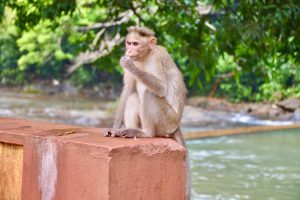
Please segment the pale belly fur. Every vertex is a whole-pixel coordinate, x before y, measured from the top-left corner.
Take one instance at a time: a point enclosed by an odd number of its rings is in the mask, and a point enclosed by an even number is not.
[[[146,88],[144,84],[139,82],[136,84],[136,87],[137,91],[140,101],[141,101],[144,94],[146,90]]]

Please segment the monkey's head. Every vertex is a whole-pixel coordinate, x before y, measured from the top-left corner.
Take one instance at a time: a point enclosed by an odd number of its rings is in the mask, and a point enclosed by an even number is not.
[[[138,61],[144,59],[150,52],[155,46],[157,42],[157,38],[156,38],[154,33],[155,32],[150,29],[145,27],[132,26],[127,29],[128,33],[126,37],[125,45],[126,49],[125,55],[130,57],[131,60]]]

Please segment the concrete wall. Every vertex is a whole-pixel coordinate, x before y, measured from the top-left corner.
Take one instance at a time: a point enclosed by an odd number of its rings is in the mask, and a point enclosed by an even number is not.
[[[179,200],[184,199],[185,168],[184,164],[185,152],[184,148],[171,139],[163,138],[139,139],[109,138],[101,136],[106,129],[85,128],[66,125],[50,124],[42,122],[21,120],[5,118],[0,118],[0,200],[7,200],[21,199],[26,200],[50,200],[54,199],[67,200],[91,200],[95,199],[102,200]]]

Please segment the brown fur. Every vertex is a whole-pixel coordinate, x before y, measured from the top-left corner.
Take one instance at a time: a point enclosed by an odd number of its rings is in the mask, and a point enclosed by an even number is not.
[[[120,63],[124,70],[124,85],[121,96],[120,103],[115,116],[115,121],[113,129],[108,131],[107,136],[130,137],[148,137],[167,136],[171,135],[176,141],[185,146],[183,137],[179,127],[184,107],[187,90],[186,90],[182,75],[171,57],[165,48],[156,44],[156,39],[153,31],[145,27],[129,27],[126,42],[126,55],[129,57],[122,57]],[[186,158],[187,176],[186,199],[189,199],[190,185],[189,181],[188,158]]]

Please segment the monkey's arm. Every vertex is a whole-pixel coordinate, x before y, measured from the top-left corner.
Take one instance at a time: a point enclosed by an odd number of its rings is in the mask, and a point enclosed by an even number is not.
[[[166,87],[163,81],[163,77],[161,78],[159,78],[145,71],[138,68],[133,62],[129,61],[124,66],[137,80],[141,82],[154,94],[162,98],[163,97],[165,96],[166,92]],[[157,72],[156,74],[163,76],[164,74],[164,72]]]
[[[126,73],[124,73],[124,84],[121,95],[120,100],[120,102],[116,112],[115,117],[113,128],[117,129],[120,128],[121,128],[122,123],[124,120],[124,113],[126,105],[126,102],[128,98],[134,91],[134,82],[133,77],[130,77],[130,75]]]
[[[135,75],[136,79],[137,79],[143,83],[150,91],[161,98],[165,96],[166,92],[166,88],[162,81],[160,79],[149,73],[139,69],[140,68],[135,67],[130,70],[131,73]]]

